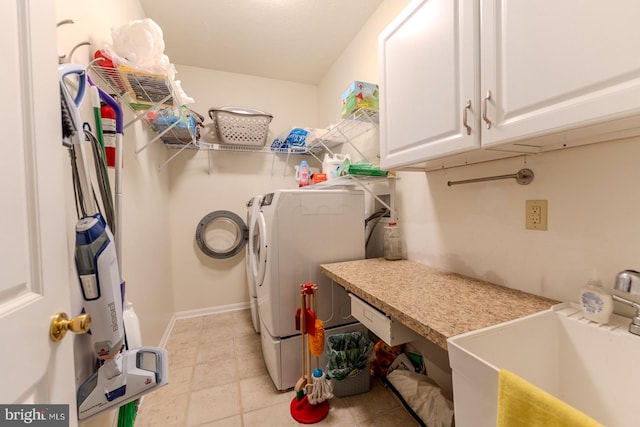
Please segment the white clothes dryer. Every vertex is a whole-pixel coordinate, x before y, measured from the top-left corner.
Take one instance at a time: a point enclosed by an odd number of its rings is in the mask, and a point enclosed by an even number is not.
[[[263,195],[256,195],[247,202],[247,216],[246,220],[248,231],[248,243],[246,247],[245,260],[251,316],[253,325],[256,332],[260,334],[260,324],[258,308],[256,284],[257,266],[260,256],[260,252],[262,227],[256,224],[259,218],[260,207]]]
[[[276,387],[281,390],[293,387],[301,373],[300,335],[296,328],[295,315],[299,306],[300,284],[311,282],[318,285],[316,316],[325,323],[325,335],[357,329],[358,323],[350,314],[350,302],[346,290],[320,273],[320,264],[365,258],[364,215],[364,195],[362,191],[340,190],[291,189],[278,191],[264,195],[258,221],[264,224],[265,234],[260,250],[264,269],[264,281],[257,280],[258,310],[261,323],[262,349],[267,368]],[[258,265],[258,272],[262,266]]]

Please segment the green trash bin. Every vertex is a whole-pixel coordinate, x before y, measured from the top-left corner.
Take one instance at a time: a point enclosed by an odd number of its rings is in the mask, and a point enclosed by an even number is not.
[[[370,388],[370,361],[373,351],[373,343],[366,335],[359,331],[347,333],[330,335],[327,339],[327,344],[328,360],[326,372],[328,377],[332,379],[334,396],[340,397],[368,392]]]

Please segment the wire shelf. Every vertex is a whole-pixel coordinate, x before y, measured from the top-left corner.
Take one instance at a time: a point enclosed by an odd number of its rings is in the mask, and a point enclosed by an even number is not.
[[[273,148],[267,146],[233,145],[205,142],[201,140],[197,121],[192,115],[185,112],[180,100],[176,98],[176,91],[167,75],[150,73],[120,65],[116,68],[98,66],[96,63],[90,65],[90,70],[96,73],[105,84],[109,93],[114,94],[133,111],[136,117],[124,126],[126,127],[139,120],[159,134],[135,152],[139,153],[158,140],[162,140],[167,147],[180,150],[189,149],[203,149],[213,151],[248,152],[294,155],[312,155],[348,143],[370,131],[377,131],[379,118],[378,112],[365,109],[358,109],[330,128],[320,137],[308,142],[307,147]],[[172,160],[177,154],[172,156],[165,164]]]
[[[314,155],[324,150],[334,148],[341,144],[350,143],[356,138],[363,135],[368,132],[377,130],[379,117],[378,112],[364,109],[360,109],[345,118],[339,123],[329,129],[321,136],[310,141],[306,147],[274,148],[267,146],[230,145],[200,141],[199,146],[203,149],[218,151],[253,152],[279,154]]]
[[[159,139],[170,146],[180,148],[185,144],[197,144],[198,135],[195,118],[183,111],[180,101],[176,98],[174,89],[171,81],[167,75],[150,73],[124,66],[120,66],[116,68],[104,67],[92,64],[90,69],[96,73],[107,86],[109,92],[118,96],[122,102],[129,106],[137,117],[125,126],[128,126],[138,120],[142,121],[159,135],[137,151],[140,152]]]
[[[157,104],[168,106],[174,106],[172,86],[167,76],[160,74],[154,74],[133,69],[129,67],[121,66],[117,68],[103,67],[94,64],[90,68],[96,72],[109,87],[112,93],[115,93],[128,103],[127,104],[136,111],[141,110],[148,110],[152,108]]]
[[[331,128],[323,135],[311,144],[311,149],[315,146],[323,146],[330,149],[342,144],[349,143],[368,132],[378,130],[379,112],[365,109],[359,109],[347,116],[339,123]]]
[[[229,145],[214,143],[200,142],[199,145],[201,149],[216,151],[245,152],[267,153],[276,154],[310,154],[306,148],[271,148],[267,146]]]

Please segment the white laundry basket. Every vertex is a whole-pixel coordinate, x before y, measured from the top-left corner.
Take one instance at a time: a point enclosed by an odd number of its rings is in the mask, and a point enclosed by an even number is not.
[[[213,121],[214,126],[217,139],[223,144],[234,145],[257,146],[264,146],[267,140],[269,125],[273,116],[262,111],[241,107],[220,107],[209,109],[209,115]]]

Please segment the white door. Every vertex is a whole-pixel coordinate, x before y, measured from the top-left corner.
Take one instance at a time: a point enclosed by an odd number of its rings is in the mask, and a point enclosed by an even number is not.
[[[0,247],[0,342],[3,348],[0,354],[0,404],[69,404],[70,426],[76,423],[74,367],[71,337],[56,343],[51,342],[48,335],[51,316],[57,312],[70,312],[70,279],[65,212],[64,169],[66,152],[61,145],[60,102],[57,78],[55,19],[55,3],[48,0],[3,0],[0,4],[0,56],[3,62],[2,78],[0,82],[3,99],[0,108],[3,124],[0,163],[0,186],[2,201],[0,216],[2,235]]]
[[[482,0],[481,95],[492,92],[492,97],[487,103],[487,117],[492,123],[490,130],[483,129],[482,146],[491,146],[502,143],[590,124],[595,120],[614,119],[639,109],[640,89],[640,56],[637,51],[640,38],[640,4],[635,0],[617,0],[609,3],[597,0],[548,0],[507,2],[499,0]]]
[[[401,166],[479,148],[480,144],[478,89],[479,77],[477,68],[479,47],[479,17],[478,2],[473,0],[422,0],[412,2],[379,36],[380,98],[380,144],[381,166],[387,168]]]

